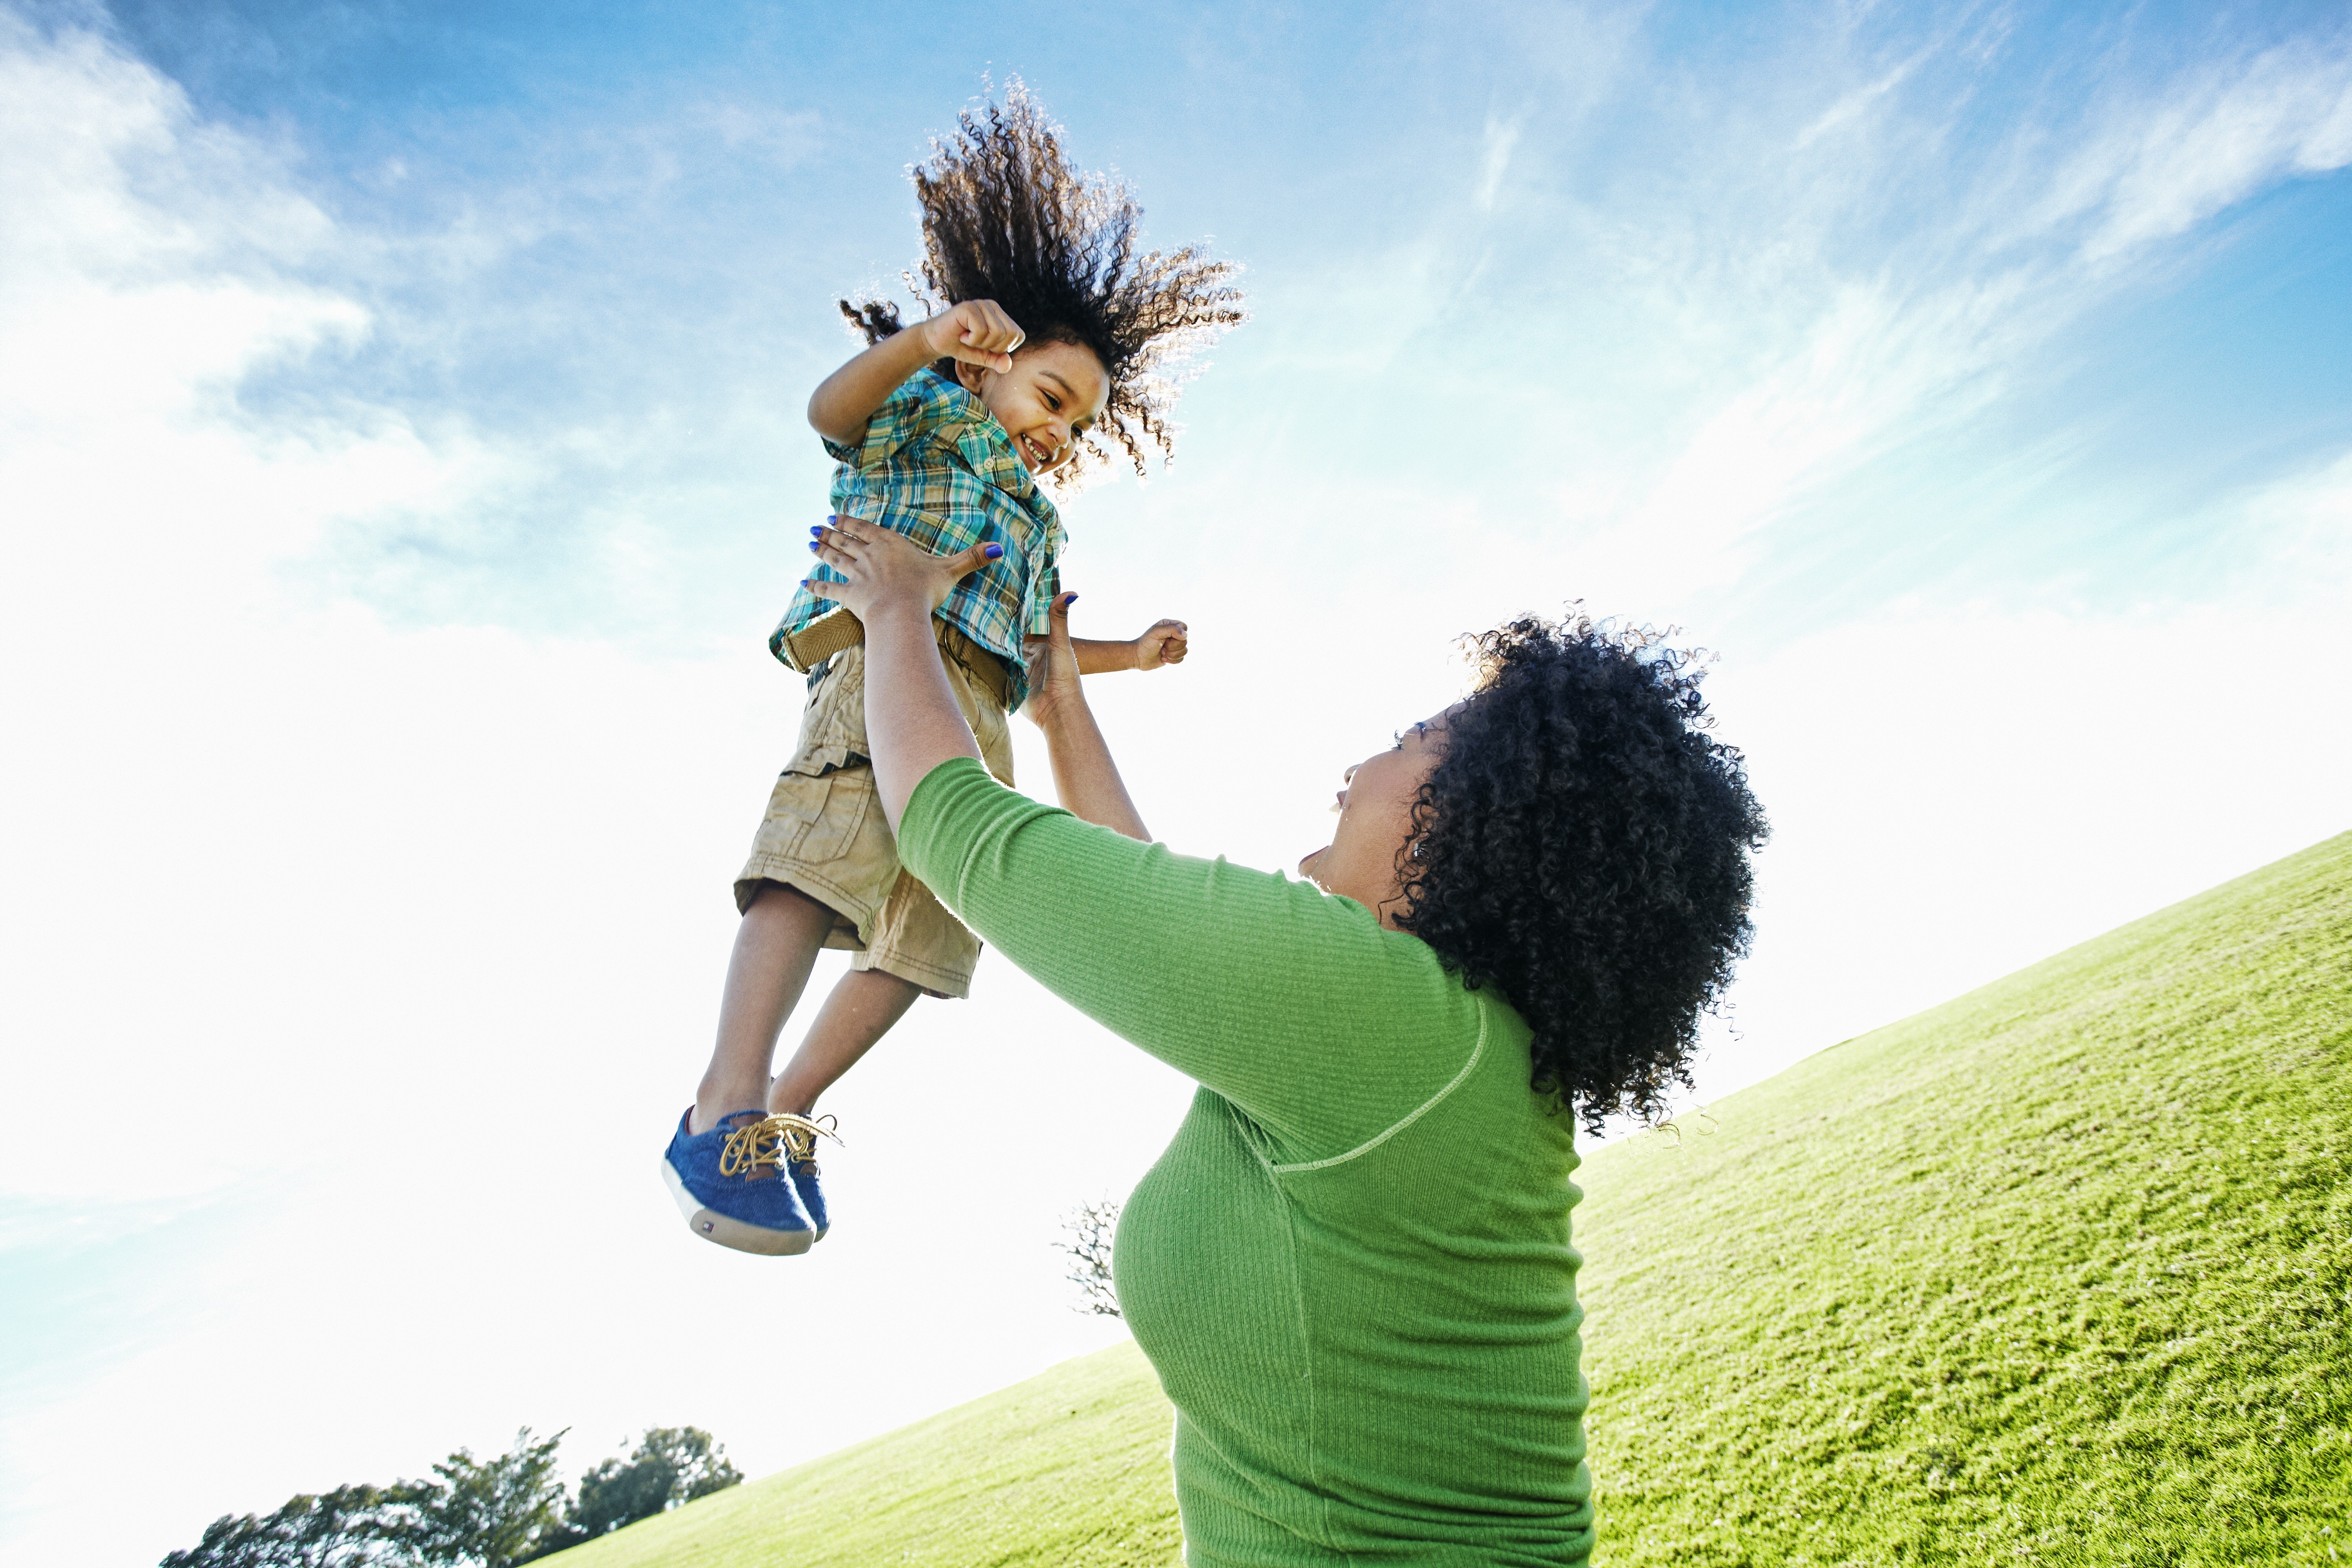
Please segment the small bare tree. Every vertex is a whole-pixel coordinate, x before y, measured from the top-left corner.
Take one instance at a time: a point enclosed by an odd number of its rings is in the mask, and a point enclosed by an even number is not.
[[[1080,1289],[1080,1300],[1073,1310],[1095,1315],[1122,1317],[1112,1276],[1112,1248],[1121,1206],[1107,1197],[1082,1205],[1066,1216],[1064,1225],[1069,1239],[1053,1245],[1067,1256],[1072,1265],[1066,1277]]]

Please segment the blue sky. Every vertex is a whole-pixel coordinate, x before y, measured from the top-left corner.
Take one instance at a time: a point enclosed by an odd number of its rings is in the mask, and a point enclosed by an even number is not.
[[[766,1268],[692,1245],[666,1208],[652,1161],[699,1067],[731,919],[725,890],[792,723],[796,690],[763,651],[826,476],[799,410],[849,344],[831,301],[893,279],[918,247],[906,167],[988,80],[1023,77],[1066,123],[1076,157],[1134,183],[1156,244],[1203,239],[1244,267],[1253,311],[1187,389],[1174,468],[1095,485],[1068,506],[1084,631],[1106,637],[1182,615],[1196,651],[1181,670],[1106,680],[1097,699],[1150,822],[1177,847],[1283,866],[1317,843],[1338,771],[1458,689],[1457,634],[1574,598],[1717,649],[1715,703],[1772,815],[1754,953],[1700,1073],[1703,1099],[2344,827],[2352,406],[2352,43],[2341,7],[1622,5],[1117,9],[679,6],[0,5],[0,492],[11,497],[0,597],[0,720],[29,759],[8,778],[6,1061],[0,1116],[0,1550],[35,1561],[154,1561],[215,1516],[570,1424],[572,1469],[649,1423],[706,1425],[758,1474],[1011,1381],[1116,1331],[1070,1312],[1050,1243],[1071,1205],[1132,1183],[1180,1115],[1186,1088],[992,963],[971,1004],[924,1007],[840,1089],[839,1230],[806,1261]]]

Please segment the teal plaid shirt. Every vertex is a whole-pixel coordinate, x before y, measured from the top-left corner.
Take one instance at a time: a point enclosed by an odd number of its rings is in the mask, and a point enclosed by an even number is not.
[[[928,366],[905,382],[871,417],[861,444],[850,447],[826,439],[824,449],[839,462],[829,494],[834,512],[881,522],[936,554],[950,554],[991,539],[1003,546],[1003,555],[962,580],[936,613],[1008,661],[1013,676],[1012,707],[1018,710],[1027,691],[1022,637],[1048,631],[1047,611],[1059,590],[1058,559],[1066,539],[1056,510],[1017,456],[1008,435],[978,397]],[[834,606],[803,588],[797,592],[769,645],[782,658],[782,639]],[[812,576],[839,582],[839,574],[820,564]]]

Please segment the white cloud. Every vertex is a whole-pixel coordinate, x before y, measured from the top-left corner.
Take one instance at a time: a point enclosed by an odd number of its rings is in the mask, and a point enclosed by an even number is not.
[[[2061,171],[2039,213],[2045,221],[2061,222],[2086,214],[2095,221],[2083,251],[2091,259],[2105,259],[2147,243],[2178,236],[2280,180],[2333,171],[2352,163],[2352,41],[2297,40],[2247,59],[2209,66],[2171,83],[2152,100],[2125,100]]]
[[[2281,181],[2352,163],[2352,47],[2306,40],[2116,96],[2082,153],[2054,163],[2037,151],[2060,132],[2046,114],[1993,127],[1972,125],[1976,91],[1921,86],[1910,118],[1878,117],[1877,132],[1792,159],[1732,113],[1703,101],[1685,134],[1714,155],[1694,162],[1685,180],[1642,192],[1592,222],[1594,251],[1621,296],[1647,297],[1653,357],[1694,369],[1672,377],[1647,429],[1627,421],[1627,439],[1580,454],[1578,494],[1609,500],[1562,521],[1579,528],[1586,579],[1641,605],[1738,580],[1768,548],[1772,526],[1821,500],[1866,463],[1948,429],[1994,404],[2046,343],[2085,317],[2133,275],[2119,266]],[[1927,78],[1941,54],[1970,87],[1994,62],[1972,57],[1972,35],[1952,34],[1862,79],[1796,134],[1801,148],[1894,100],[1897,89]],[[1953,149],[1989,132],[1996,147],[1963,159]],[[1619,408],[1584,406],[1574,416],[1614,421]],[[1917,191],[1950,189],[1921,205]]]
[[[1482,135],[1480,174],[1475,195],[1475,204],[1483,212],[1493,208],[1522,129],[1524,116],[1505,120],[1489,114]]]
[[[1823,137],[1864,119],[1912,75],[1922,60],[1916,56],[1893,67],[1877,79],[1843,94],[1796,136],[1791,150],[1803,151]]]

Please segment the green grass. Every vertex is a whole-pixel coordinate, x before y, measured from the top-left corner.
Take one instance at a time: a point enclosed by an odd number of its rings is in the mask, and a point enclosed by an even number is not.
[[[1179,1544],[1167,1456],[1172,1415],[1147,1363],[1130,1342],[1060,1365],[1030,1380],[866,1443],[720,1493],[560,1555],[561,1568],[990,1568],[1002,1564],[1069,1564],[1076,1568],[1155,1568],[1178,1562]]]
[[[1636,1141],[1594,1160],[1580,1215],[1594,1406],[1590,1427],[1610,1563],[1978,1563],[1999,1557],[2083,1563],[2326,1563],[2352,1558],[2352,835],[2347,835],[1921,1015],[1828,1050],[1721,1104],[1713,1135]]]
[[[2345,836],[1906,1021],[1836,1047],[1711,1108],[1713,1121],[1601,1148],[1584,1168],[1579,1225],[1603,1564],[2352,1563],[2352,835]],[[577,1552],[565,1568],[701,1564],[1168,1564],[1177,1547],[1165,1459],[1168,1412],[1131,1346],[1087,1358],[914,1426],[679,1510]]]

